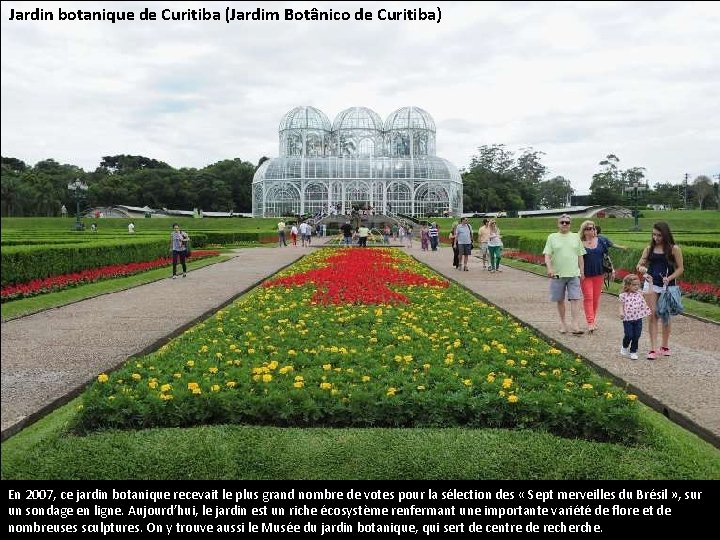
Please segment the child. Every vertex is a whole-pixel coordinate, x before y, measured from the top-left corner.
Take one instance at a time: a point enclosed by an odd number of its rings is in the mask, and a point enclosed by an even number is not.
[[[619,314],[623,322],[624,331],[624,335],[620,352],[621,356],[629,356],[631,360],[637,360],[638,356],[637,352],[639,339],[642,332],[642,321],[643,317],[650,315],[651,311],[647,304],[643,295],[640,291],[640,281],[637,275],[633,274],[628,274],[623,280],[623,292],[619,294],[620,308]]]

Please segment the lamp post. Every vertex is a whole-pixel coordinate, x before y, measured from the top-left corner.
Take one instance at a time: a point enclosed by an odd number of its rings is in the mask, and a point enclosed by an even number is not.
[[[630,191],[632,195],[634,203],[634,224],[633,231],[640,231],[639,220],[639,212],[638,205],[639,193],[647,189],[647,185],[640,184],[639,182],[634,182],[629,186],[625,188],[626,192]]]
[[[76,203],[76,215],[75,230],[83,230],[84,226],[80,219],[80,200],[88,190],[88,186],[82,182],[79,178],[75,178],[74,182],[69,183],[67,187],[69,190],[73,192]]]

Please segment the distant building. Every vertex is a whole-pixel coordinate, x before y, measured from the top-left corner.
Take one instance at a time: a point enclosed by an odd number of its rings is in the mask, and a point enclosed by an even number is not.
[[[349,214],[353,208],[373,209],[376,214],[392,213],[419,216],[446,212],[458,216],[462,213],[463,191],[459,170],[452,163],[435,155],[436,129],[433,118],[425,111],[417,107],[403,107],[390,114],[384,123],[374,111],[363,107],[353,107],[340,112],[332,125],[321,110],[309,106],[295,107],[283,117],[279,126],[279,157],[267,160],[256,171],[252,186],[252,210],[255,217],[328,213]]]

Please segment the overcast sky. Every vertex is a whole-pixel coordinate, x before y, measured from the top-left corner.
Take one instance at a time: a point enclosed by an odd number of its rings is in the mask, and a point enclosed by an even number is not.
[[[2,156],[19,158],[31,165],[47,157],[94,171],[103,155],[134,154],[162,160],[174,167],[203,167],[224,159],[240,158],[255,163],[263,156],[278,156],[278,125],[284,113],[301,104],[321,109],[332,121],[341,110],[359,105],[373,109],[383,119],[404,105],[422,107],[437,124],[437,154],[465,169],[480,145],[504,144],[513,152],[529,146],[541,152],[550,177],[560,175],[570,180],[577,193],[587,193],[598,164],[610,152],[618,156],[621,168],[645,167],[650,184],[720,173],[720,2],[437,2],[147,2],[2,2],[2,149]],[[134,21],[59,21],[59,10],[134,12]],[[350,12],[351,21],[282,21],[286,8],[300,11],[316,7],[319,11]],[[226,21],[226,9],[280,11],[281,21]],[[378,20],[379,11],[421,10],[441,16],[440,21]],[[163,8],[176,14],[202,8],[220,13],[222,21],[161,20]],[[55,20],[11,20],[11,12],[31,12],[38,8]],[[353,14],[360,9],[373,14],[373,21],[356,21]],[[157,14],[157,21],[138,20],[144,8]]]

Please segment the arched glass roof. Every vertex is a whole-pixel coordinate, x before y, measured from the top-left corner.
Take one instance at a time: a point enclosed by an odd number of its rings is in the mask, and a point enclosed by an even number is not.
[[[434,133],[436,129],[434,121],[430,114],[418,107],[410,106],[412,107],[404,107],[397,110],[390,114],[386,119],[384,127],[386,131],[412,129],[420,129],[432,131]]]
[[[337,115],[333,124],[333,130],[338,131],[338,130],[355,129],[382,131],[383,127],[382,121],[379,115],[370,109],[363,107],[352,107],[342,111]]]
[[[403,179],[446,181],[461,185],[462,181],[458,169],[450,162],[442,158],[434,156],[424,156],[415,158],[349,158],[331,157],[313,158],[285,157],[273,158],[265,162],[256,172],[253,179],[253,184],[261,183],[267,180],[316,179],[336,179],[340,180],[359,179],[375,179],[380,180]]]
[[[330,121],[324,113],[318,109],[310,106],[301,106],[293,109],[284,115],[280,123],[279,132],[290,129],[312,129],[330,131],[331,127]]]

